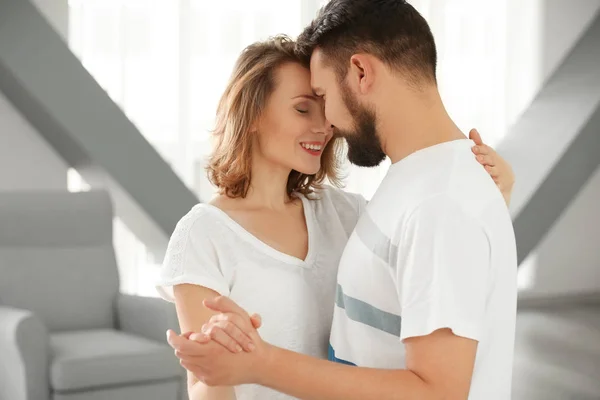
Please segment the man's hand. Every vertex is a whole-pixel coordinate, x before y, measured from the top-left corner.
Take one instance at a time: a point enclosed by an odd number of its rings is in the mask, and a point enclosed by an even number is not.
[[[262,323],[260,316],[256,314],[250,317],[250,326],[245,322],[243,317],[238,314],[233,313],[221,314],[213,315],[202,327],[201,332],[198,333],[190,332],[183,334],[184,337],[201,343],[207,343],[212,340],[220,344],[231,352],[236,353],[243,351],[249,352],[254,350],[255,346],[252,341],[249,334],[260,327]]]
[[[490,175],[500,190],[505,200],[507,205],[509,205],[513,187],[515,182],[515,176],[510,164],[499,155],[497,153],[494,149],[484,144],[478,131],[474,129],[472,129],[469,134],[469,138],[475,142],[477,146],[473,146],[472,150],[475,155],[478,162],[483,165],[486,170]]]
[[[203,303],[207,308],[220,313],[213,316],[202,328],[203,335],[199,335],[194,337],[198,341],[204,343],[213,340],[220,344],[234,353],[239,351],[240,348],[247,352],[255,350],[255,346],[250,336],[253,332],[257,335],[256,330],[263,324],[260,315],[256,314],[249,316],[247,312],[239,306],[232,300],[226,297],[219,298],[208,300]]]
[[[233,353],[203,333],[190,333],[179,335],[169,332],[168,340],[184,366],[208,386],[230,386],[249,383],[256,383],[290,395],[294,397],[306,399],[327,399],[362,400],[372,398],[394,398],[399,400],[452,398],[461,399],[467,397],[478,342],[453,335],[445,328],[427,336],[406,340],[407,352],[407,362],[414,371],[365,368],[337,364],[281,349],[263,342],[251,323],[248,314],[228,298],[219,297],[212,301],[205,301],[205,305],[215,311],[231,316],[230,322],[240,323],[239,329],[249,336],[256,347],[254,351]],[[192,339],[205,341],[200,343]]]
[[[267,362],[269,357],[268,353],[270,346],[263,342],[255,328],[260,325],[260,317],[255,316],[251,319],[245,311],[229,298],[221,296],[204,302],[206,307],[223,313],[212,317],[210,321],[202,327],[203,332],[197,333],[189,332],[179,336],[173,331],[167,331],[168,342],[175,351],[175,355],[180,359],[180,364],[208,386],[229,386],[256,382],[260,368]]]

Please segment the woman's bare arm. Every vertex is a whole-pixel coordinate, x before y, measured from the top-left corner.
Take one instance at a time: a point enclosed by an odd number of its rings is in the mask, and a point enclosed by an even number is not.
[[[196,285],[186,284],[182,284],[174,286],[174,292],[181,333],[190,332],[201,332],[203,326],[215,313],[202,305],[204,299],[217,297],[220,294],[210,289]],[[210,387],[199,381],[192,373],[188,371],[187,376],[187,380],[188,392],[190,400],[235,400],[235,395],[233,387]]]

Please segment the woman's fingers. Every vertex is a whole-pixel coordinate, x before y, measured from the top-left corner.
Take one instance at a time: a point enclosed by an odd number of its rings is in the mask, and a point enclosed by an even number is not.
[[[477,161],[484,166],[486,170],[492,177],[496,177],[499,173],[497,153],[496,154],[495,150],[486,145],[479,146],[474,146],[473,151],[476,155]]]
[[[497,178],[499,175],[499,171],[497,167],[495,166],[485,165],[484,167],[488,173],[493,177],[491,178]]]
[[[471,131],[469,133],[469,138],[474,141],[477,145],[479,145],[483,143],[482,139],[479,133],[476,129],[471,129]]]
[[[262,317],[258,314],[253,314],[251,317],[251,321],[254,328],[257,329],[261,327],[262,325]]]
[[[513,185],[515,180],[515,177],[511,167],[501,156],[497,154],[495,150],[482,142],[481,137],[475,129],[470,131],[469,138],[475,142],[475,146],[472,147],[472,151],[476,156],[477,161],[482,165],[483,165],[488,174],[491,176],[503,195],[507,204],[509,204]]]
[[[484,144],[480,144],[482,145],[477,145],[472,147],[472,150],[476,155],[480,155],[495,154],[495,153],[494,149]]]
[[[476,156],[477,161],[481,164],[485,166],[485,165],[494,166],[496,165],[496,159],[493,155],[487,154],[489,155],[483,155],[481,154]]]

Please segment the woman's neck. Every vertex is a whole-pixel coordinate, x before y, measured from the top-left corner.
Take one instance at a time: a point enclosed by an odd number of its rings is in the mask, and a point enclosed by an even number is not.
[[[288,180],[291,170],[265,161],[254,156],[255,161],[252,166],[251,180],[248,192],[243,202],[250,208],[257,208],[277,210],[283,210],[292,200],[287,191],[287,186]]]

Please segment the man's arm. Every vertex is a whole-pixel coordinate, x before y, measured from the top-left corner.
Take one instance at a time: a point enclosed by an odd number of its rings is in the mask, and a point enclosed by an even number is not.
[[[180,343],[170,342],[175,347],[186,347],[182,354],[187,364],[210,385],[225,384],[258,383],[306,400],[369,399],[468,399],[478,343],[484,331],[486,299],[490,282],[490,246],[488,238],[479,221],[471,216],[452,198],[441,196],[428,199],[414,210],[404,226],[404,240],[398,251],[395,281],[402,307],[402,325],[398,340],[402,340],[406,353],[406,370],[382,370],[347,366],[314,359],[270,346],[263,341],[251,324],[247,313],[230,299],[223,297],[203,302],[208,308],[227,315],[218,317],[223,327],[209,328],[210,335],[203,344],[192,341]],[[248,335],[257,348],[249,353],[231,354],[219,343],[228,344],[214,338],[220,329],[232,332],[232,326],[236,326]],[[359,337],[350,336],[346,339],[360,341]]]
[[[442,329],[425,336],[405,340],[407,370],[388,370],[354,367],[317,359],[304,355],[278,348],[272,348],[267,351],[266,361],[259,367],[257,383],[305,400],[366,400],[370,399],[411,400],[433,400],[438,399],[463,400],[468,398],[477,345],[476,341],[456,336],[448,329]]]
[[[213,300],[204,301],[207,307],[225,314],[213,318],[222,324],[218,327],[210,322],[207,336],[197,335],[198,340],[192,340],[179,336],[171,335],[169,341],[186,367],[210,385],[257,383],[305,400],[402,399],[468,399],[478,341],[454,335],[450,329],[439,329],[426,335],[411,337],[404,340],[406,352],[406,370],[390,370],[354,367],[317,359],[272,346],[264,342],[253,328],[246,312],[229,298],[219,297]],[[210,340],[215,331],[222,330],[230,332],[239,329],[247,333],[256,345],[255,351],[235,354],[225,349],[223,338]]]
[[[184,365],[189,371],[202,379],[209,386],[257,383],[305,400],[351,400],[388,399],[397,400],[412,399],[423,400],[436,399],[463,400],[468,398],[477,345],[476,341],[454,335],[449,329],[440,329],[428,335],[406,339],[406,370],[391,370],[364,368],[339,364],[278,348],[263,342],[255,332],[249,334],[257,347],[254,351],[234,354],[216,341],[209,338],[194,340],[178,335],[169,334],[169,342]],[[216,307],[240,320],[241,313],[237,310],[238,306],[229,299],[220,297]],[[246,320],[241,326],[244,331],[250,332],[250,320]]]

